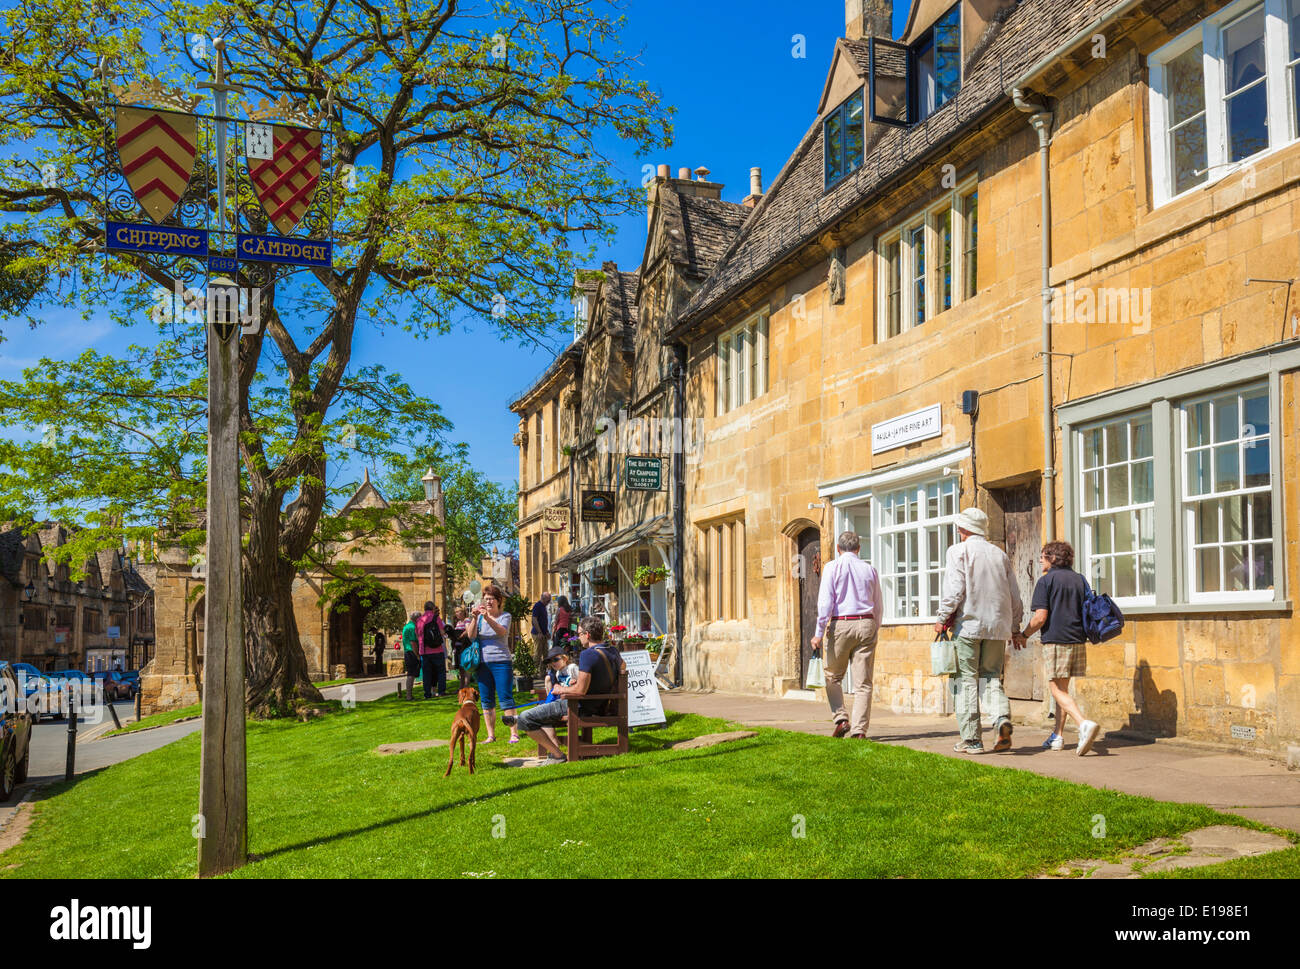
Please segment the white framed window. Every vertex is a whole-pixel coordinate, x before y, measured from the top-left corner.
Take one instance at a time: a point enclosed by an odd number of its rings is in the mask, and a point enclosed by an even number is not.
[[[1155,602],[1156,545],[1155,470],[1152,422],[1150,411],[1085,428],[1077,437],[1081,526],[1080,564],[1094,590],[1107,593],[1121,603]]]
[[[1300,60],[1300,0],[1238,0],[1151,54],[1152,163],[1156,206],[1220,178],[1265,151],[1276,150],[1299,137],[1297,71]]]
[[[1079,552],[1079,567],[1095,586],[1134,608],[1151,612],[1276,608],[1286,604],[1282,441],[1275,429],[1282,417],[1281,375],[1300,366],[1300,346],[1181,374],[1064,406],[1057,411],[1070,446],[1064,448],[1066,524]]]
[[[719,416],[746,404],[768,392],[768,333],[769,323],[768,312],[764,311],[718,337],[716,347],[717,383],[716,411]]]
[[[1271,600],[1274,596],[1273,483],[1271,473],[1269,394],[1268,385],[1257,385],[1186,402],[1180,408],[1181,427],[1183,527],[1185,542],[1189,600],[1258,599]]]
[[[874,542],[869,543],[881,577],[885,621],[912,620],[933,620],[938,612],[947,552],[956,540],[955,517],[958,511],[959,485],[957,477],[947,477],[914,483],[877,494],[872,501]]]
[[[976,294],[978,191],[973,179],[930,208],[880,236],[877,243],[879,280],[878,339],[883,340],[899,335]]]

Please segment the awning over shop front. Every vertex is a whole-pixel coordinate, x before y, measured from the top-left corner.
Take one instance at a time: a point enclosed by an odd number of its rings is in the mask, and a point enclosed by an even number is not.
[[[618,553],[634,546],[657,540],[667,541],[671,539],[671,529],[667,515],[660,515],[646,522],[625,528],[557,559],[548,570],[552,573],[565,573],[606,564]]]

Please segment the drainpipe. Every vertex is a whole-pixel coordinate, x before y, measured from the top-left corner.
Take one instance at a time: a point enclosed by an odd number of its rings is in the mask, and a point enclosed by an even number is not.
[[[1016,109],[1030,115],[1029,122],[1037,134],[1039,142],[1041,213],[1041,288],[1042,310],[1041,346],[1043,397],[1042,429],[1043,433],[1043,536],[1045,542],[1055,541],[1056,537],[1055,502],[1055,479],[1053,437],[1054,428],[1053,411],[1051,334],[1052,292],[1050,273],[1051,264],[1049,151],[1052,114],[1043,101],[1028,101],[1022,88],[1014,88],[1012,94]]]
[[[686,345],[680,342],[672,343],[673,359],[670,372],[673,379],[673,410],[674,426],[682,428],[676,446],[672,449],[673,527],[674,618],[676,639],[674,662],[674,681],[679,688],[683,682],[683,647],[685,636],[684,530],[685,526],[684,506],[685,494],[685,450],[687,414],[685,405],[686,373]],[[691,441],[698,447],[698,442],[692,436]]]

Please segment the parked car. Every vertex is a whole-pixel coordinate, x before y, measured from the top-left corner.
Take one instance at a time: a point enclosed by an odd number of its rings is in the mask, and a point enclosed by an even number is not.
[[[134,689],[134,693],[139,693],[141,687],[140,672],[137,670],[124,671],[123,676],[130,680]]]
[[[80,702],[90,702],[93,698],[93,691],[94,681],[84,671],[72,669],[55,672],[49,675],[61,677],[65,691],[67,686],[75,684],[80,687]]]
[[[133,698],[135,690],[130,681],[119,671],[97,671],[91,674],[91,680],[102,687],[104,698],[109,701]]]
[[[35,723],[43,716],[58,718],[62,717],[65,700],[63,696],[64,682],[61,677],[41,673],[34,665],[27,663],[14,663],[13,669],[25,691],[28,709],[33,715]]]
[[[33,718],[24,705],[14,704],[15,709],[0,710],[0,721],[3,727],[0,743],[0,801],[7,801],[12,798],[16,785],[27,779],[30,757],[30,743],[32,734]],[[12,667],[8,662],[0,661],[0,676],[5,679],[11,696],[17,697],[19,693],[18,682]]]

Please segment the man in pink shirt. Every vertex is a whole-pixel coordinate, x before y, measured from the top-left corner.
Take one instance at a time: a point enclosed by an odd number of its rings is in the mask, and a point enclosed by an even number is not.
[[[873,684],[874,664],[882,597],[879,575],[873,567],[859,558],[860,539],[853,531],[840,534],[837,544],[838,556],[823,572],[819,591],[817,633],[810,642],[815,653],[826,644],[823,660],[827,695],[835,722],[834,737],[846,736],[865,739],[869,723]],[[851,663],[856,696],[851,721],[845,710],[841,681]]]

